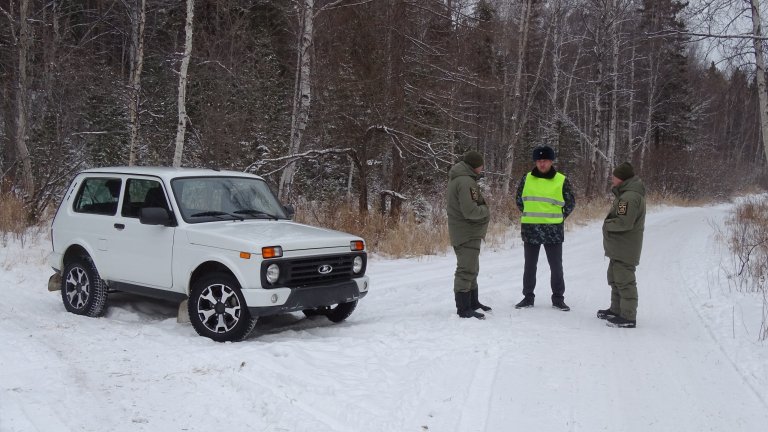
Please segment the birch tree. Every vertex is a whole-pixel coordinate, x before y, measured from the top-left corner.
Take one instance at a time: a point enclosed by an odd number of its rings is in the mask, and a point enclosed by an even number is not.
[[[130,70],[128,96],[129,126],[130,132],[129,155],[129,160],[128,165],[133,166],[136,162],[139,137],[140,121],[139,115],[141,86],[141,80],[144,58],[144,36],[146,20],[146,0],[135,0],[130,3],[129,11],[131,26]]]
[[[185,27],[185,47],[179,74],[178,95],[178,119],[177,132],[175,142],[175,149],[173,161],[173,166],[177,168],[181,166],[187,120],[186,105],[187,73],[192,50],[193,38],[194,0],[187,0],[186,18]]]
[[[756,74],[757,87],[760,113],[760,118],[762,141],[766,161],[768,161],[768,91],[766,88],[766,65],[764,44],[761,15],[758,0],[751,0],[751,9],[753,44],[755,52]]]
[[[287,154],[292,155],[299,153],[301,149],[302,139],[309,118],[311,99],[311,50],[313,38],[314,14],[314,0],[301,0],[299,19],[299,34],[297,43],[296,66],[295,80],[289,149]],[[279,184],[278,195],[280,199],[284,199],[292,194],[293,181],[296,170],[296,161],[287,165],[281,175]]]

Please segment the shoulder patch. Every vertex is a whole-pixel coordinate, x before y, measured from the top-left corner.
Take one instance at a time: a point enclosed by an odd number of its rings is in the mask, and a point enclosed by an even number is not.
[[[470,187],[470,190],[471,198],[473,201],[477,201],[479,197],[478,189],[475,187]]]
[[[628,210],[628,202],[626,201],[619,201],[618,205],[617,206],[617,214],[620,215],[626,215]]]

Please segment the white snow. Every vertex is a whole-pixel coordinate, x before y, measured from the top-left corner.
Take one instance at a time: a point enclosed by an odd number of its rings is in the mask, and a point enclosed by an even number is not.
[[[356,432],[431,431],[638,431],[768,431],[768,343],[758,341],[763,297],[731,291],[721,268],[728,251],[715,240],[712,224],[722,224],[732,204],[695,208],[659,207],[648,214],[642,262],[638,269],[639,291],[638,329],[613,329],[595,317],[595,311],[609,305],[599,221],[567,232],[564,248],[567,302],[573,311],[565,313],[549,308],[548,266],[543,252],[540,259],[537,305],[534,309],[516,310],[512,307],[521,298],[522,250],[519,239],[498,250],[485,249],[481,255],[480,300],[495,308],[486,321],[456,317],[452,291],[454,255],[400,260],[373,258],[368,266],[373,288],[347,321],[335,326],[322,317],[307,319],[297,313],[260,322],[256,335],[241,343],[220,344],[197,336],[190,324],[177,324],[175,305],[124,295],[111,295],[107,317],[96,319],[66,313],[58,293],[46,291],[50,270],[44,261],[51,244],[45,234],[28,237],[23,245],[11,238],[0,250],[0,431],[352,431]]]

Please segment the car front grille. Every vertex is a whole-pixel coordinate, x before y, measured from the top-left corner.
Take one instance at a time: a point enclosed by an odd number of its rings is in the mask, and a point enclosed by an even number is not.
[[[262,286],[267,287],[299,287],[313,285],[319,285],[348,280],[361,276],[365,273],[366,261],[366,254],[354,254],[331,255],[289,259],[267,260],[262,263]],[[267,283],[264,275],[267,267],[276,262],[280,267],[280,279],[274,284]],[[360,273],[352,274],[353,261],[356,256],[361,256],[363,260],[363,268]]]

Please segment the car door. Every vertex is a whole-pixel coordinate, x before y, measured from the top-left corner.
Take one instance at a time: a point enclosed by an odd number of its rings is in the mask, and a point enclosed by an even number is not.
[[[140,209],[147,207],[161,207],[171,212],[164,184],[158,178],[131,176],[126,179],[121,209],[118,219],[117,231],[113,237],[113,249],[119,257],[119,265],[113,272],[114,281],[155,288],[170,288],[172,284],[172,254],[175,228],[156,225],[144,225],[139,220]]]
[[[88,247],[101,277],[106,279],[110,277],[115,268],[113,238],[116,232],[115,227],[122,181],[118,176],[110,176],[90,175],[83,178],[76,194],[67,210],[68,216],[57,219],[57,227],[62,237],[69,238]]]

